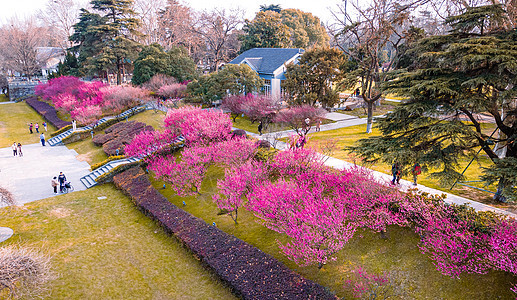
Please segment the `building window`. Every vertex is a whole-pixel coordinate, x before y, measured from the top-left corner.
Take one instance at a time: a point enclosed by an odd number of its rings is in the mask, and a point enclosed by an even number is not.
[[[267,79],[265,79],[264,82],[264,84],[262,88],[262,93],[269,96],[270,94],[271,96],[271,80]]]

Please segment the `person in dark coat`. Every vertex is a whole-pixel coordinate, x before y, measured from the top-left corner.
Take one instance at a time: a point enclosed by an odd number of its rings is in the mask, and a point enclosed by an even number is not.
[[[60,192],[63,193],[65,184],[66,182],[66,176],[62,173],[64,172],[60,172],[59,177],[58,175],[58,180],[60,188]]]
[[[262,134],[263,125],[262,121],[261,121],[258,126],[258,131],[261,136]]]
[[[395,162],[392,166],[392,173],[393,177],[392,181],[391,181],[393,185],[398,184],[400,183],[401,171],[401,167],[399,162]]]

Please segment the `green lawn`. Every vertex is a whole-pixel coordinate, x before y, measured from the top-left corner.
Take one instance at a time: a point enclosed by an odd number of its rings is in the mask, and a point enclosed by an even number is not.
[[[166,114],[165,112],[159,111],[156,112],[152,110],[149,110],[142,112],[135,115],[129,118],[130,121],[136,121],[140,122],[145,123],[152,126],[156,130],[161,130],[163,127],[163,120]]]
[[[91,165],[104,161],[108,157],[101,147],[96,146],[92,143],[91,138],[86,138],[86,139],[66,145],[69,149],[73,149],[79,154],[76,158],[81,161],[85,161]]]
[[[218,215],[218,209],[211,199],[214,192],[217,180],[222,174],[222,170],[211,167],[201,189],[201,195],[196,197],[178,197],[169,184],[162,190],[163,182],[153,180],[154,186],[173,203],[210,224],[214,222],[221,229],[255,246],[278,259],[292,269],[306,277],[328,287],[339,296],[348,299],[352,298],[352,294],[344,287],[344,281],[350,277],[350,271],[360,266],[371,272],[389,271],[397,281],[398,290],[402,289],[405,293],[403,299],[494,299],[498,297],[502,299],[510,299],[512,295],[510,288],[517,278],[509,274],[501,272],[492,272],[486,275],[464,275],[459,279],[450,278],[439,273],[426,255],[421,254],[417,246],[419,237],[410,230],[393,226],[389,230],[389,239],[382,239],[380,235],[367,231],[359,232],[337,256],[337,260],[328,264],[319,271],[316,266],[308,267],[300,267],[287,259],[280,251],[276,241],[287,241],[286,237],[261,226],[253,215],[244,209],[239,210],[239,224],[235,225],[229,216],[223,215]],[[186,205],[181,204],[184,200]]]
[[[397,105],[400,105],[400,103],[391,101],[382,101],[380,106],[374,108],[373,115],[374,116],[379,116],[384,115],[389,112],[393,110]],[[367,116],[367,111],[366,107],[364,108],[356,108],[350,111],[344,111],[344,113],[362,118],[366,118]]]
[[[51,293],[47,299],[235,299],[227,287],[222,284],[217,277],[203,267],[199,261],[174,238],[165,233],[162,228],[138,210],[131,201],[111,184],[107,184],[87,190],[37,201],[11,211],[0,210],[0,226],[9,226],[16,234],[2,245],[18,243],[31,247],[36,247],[52,256],[52,270],[59,277],[50,283]],[[99,200],[104,195],[107,199]]]
[[[42,116],[35,111],[24,102],[14,103],[0,104],[0,147],[8,147],[14,142],[20,143],[23,145],[36,143],[40,143],[39,134],[34,133],[29,135],[28,125],[30,122],[35,123],[39,123],[40,129],[44,130],[41,124],[45,121]],[[45,137],[49,138],[50,137],[49,133],[57,129],[49,123],[48,125],[48,132]]]
[[[243,116],[238,116],[240,117],[237,117],[235,122],[233,122],[233,127],[245,130],[246,131],[258,134],[258,127],[259,123],[257,122],[252,123],[248,118],[247,116],[241,117]],[[263,133],[275,132],[287,130],[289,129],[288,127],[278,124],[273,123],[268,125],[268,128],[263,128]],[[323,118],[322,123],[323,124],[335,123],[336,122],[328,119],[324,119]]]
[[[0,94],[0,102],[8,102],[9,100],[9,98],[4,94]]]

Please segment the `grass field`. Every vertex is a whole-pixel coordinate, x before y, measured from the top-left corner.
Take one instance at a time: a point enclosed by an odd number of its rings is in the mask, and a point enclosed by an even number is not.
[[[9,226],[16,234],[2,245],[17,244],[39,248],[52,257],[52,270],[59,277],[50,283],[51,292],[47,299],[235,299],[231,292],[188,251],[174,238],[165,233],[162,228],[138,210],[131,201],[111,184],[107,184],[87,190],[37,201],[12,210],[0,209],[0,226]],[[102,200],[96,198],[101,196],[108,197]]]
[[[152,110],[149,110],[142,112],[135,115],[129,118],[129,121],[136,121],[140,122],[145,123],[152,126],[156,130],[161,130],[163,127],[163,119],[165,116],[165,112],[159,111],[156,112]]]
[[[30,122],[35,123],[39,123],[40,129],[44,130],[41,124],[45,121],[42,116],[35,111],[24,102],[19,102],[17,103],[12,103],[0,104],[0,147],[8,147],[14,142],[20,143],[23,145],[36,143],[40,143],[39,134],[34,133],[29,135],[28,125]],[[48,133],[45,137],[49,138],[49,133],[57,129],[49,123],[48,125]]]

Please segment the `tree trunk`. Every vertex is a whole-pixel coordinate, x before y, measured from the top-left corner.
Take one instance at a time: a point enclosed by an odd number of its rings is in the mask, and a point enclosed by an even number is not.
[[[372,133],[373,121],[373,107],[374,103],[372,102],[367,102],[367,126],[366,133]]]
[[[493,197],[493,200],[500,202],[507,202],[507,200],[505,196],[503,194],[505,188],[507,184],[506,180],[504,178],[500,178],[498,185],[497,190]]]

